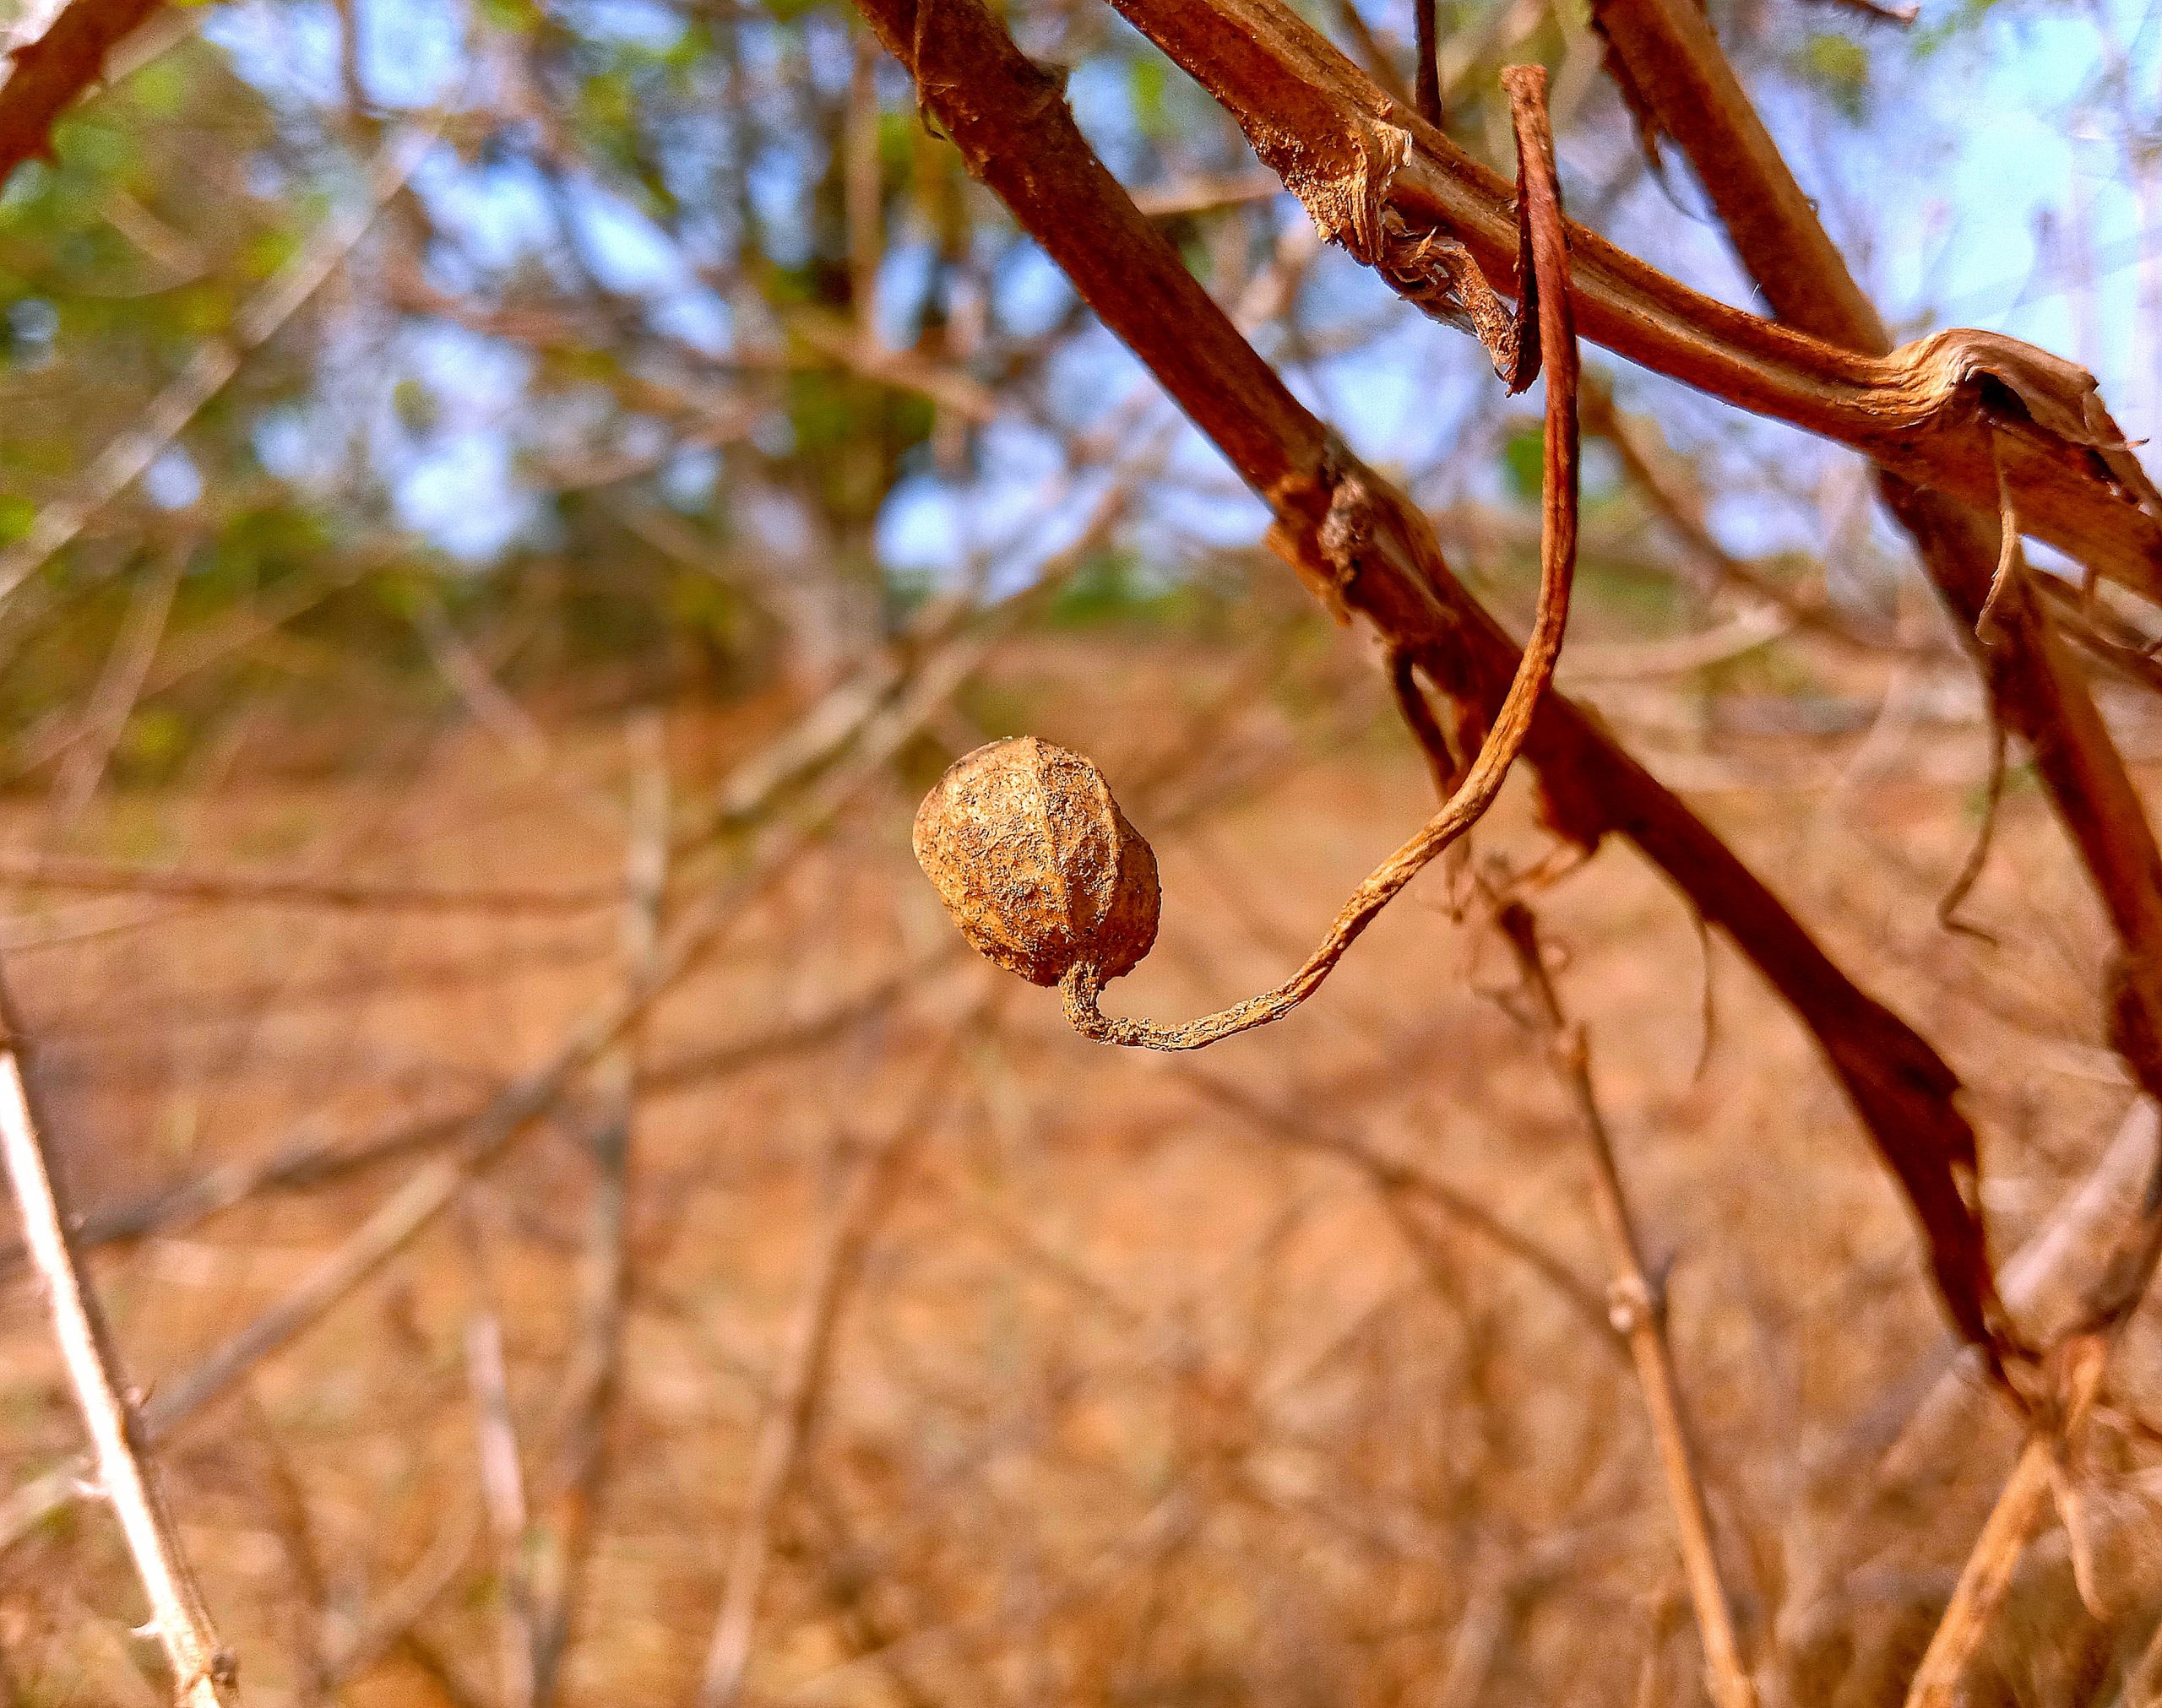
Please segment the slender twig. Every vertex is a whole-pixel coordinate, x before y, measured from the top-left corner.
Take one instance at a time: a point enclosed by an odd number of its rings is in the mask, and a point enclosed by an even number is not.
[[[1366,20],[1356,0],[1336,0],[1334,8],[1337,20],[1351,41],[1355,54],[1366,73],[1398,100],[1410,100],[1411,92],[1405,88],[1389,48],[1377,37]]]
[[[620,893],[609,886],[568,886],[558,888],[471,888],[319,877],[302,872],[152,867],[80,857],[12,850],[0,852],[0,887],[100,894],[142,894],[205,903],[316,908],[337,911],[498,914],[589,914],[610,905]]]
[[[450,1708],[494,1708],[486,1692],[471,1680],[459,1659],[416,1624],[410,1625],[399,1634],[396,1647],[421,1673]]]
[[[1613,452],[1622,474],[1659,522],[1704,570],[1785,614],[1795,624],[1849,648],[1870,653],[1905,650],[1895,637],[1873,635],[1856,627],[1825,599],[1801,597],[1725,549],[1705,523],[1699,509],[1678,491],[1652,460],[1618,406],[1611,385],[1602,377],[1587,376],[1581,394],[1584,432],[1601,438]]]
[[[600,1109],[590,1141],[595,1174],[581,1270],[579,1337],[564,1379],[558,1444],[528,1543],[533,1611],[529,1697],[538,1708],[554,1700],[570,1638],[574,1601],[587,1555],[601,1474],[608,1414],[616,1387],[629,1264],[628,1232],[633,1142],[639,1086],[639,1037],[635,1028],[597,1065]],[[630,733],[635,767],[622,938],[626,977],[633,985],[649,973],[662,946],[661,910],[667,876],[670,801],[665,724],[657,713],[635,719]]]
[[[1184,178],[1135,190],[1135,205],[1153,219],[1208,212],[1272,199],[1283,193],[1283,187],[1274,174],[1251,170],[1241,173]]]
[[[1894,5],[1882,3],[1882,0],[1821,0],[1821,3],[1837,6],[1876,21],[1891,24],[1902,29],[1909,28],[1918,20],[1920,7],[1914,3]]]
[[[1712,1694],[1721,1708],[1756,1708],[1757,1694],[1743,1661],[1691,1442],[1666,1326],[1665,1301],[1643,1260],[1643,1250],[1590,1071],[1588,1038],[1583,1025],[1568,1021],[1544,958],[1534,914],[1519,901],[1509,900],[1499,908],[1496,919],[1518,960],[1536,1026],[1569,1092],[1589,1154],[1596,1221],[1613,1277],[1609,1295],[1611,1324],[1627,1342],[1654,1433],[1703,1647]]]
[[[2016,509],[2001,458],[1996,458],[1992,441],[1997,487],[1998,551],[1986,585],[1986,592],[1971,621],[1974,634],[1986,645],[2000,641],[1999,619],[2006,596],[2027,578],[2027,571]]]
[[[330,1587],[305,1489],[291,1459],[276,1440],[259,1395],[250,1391],[242,1402],[269,1520],[278,1539],[285,1570],[290,1577],[294,1602],[289,1616],[297,1687],[296,1695],[301,1708],[326,1708],[334,1690],[328,1659],[334,1617]]]
[[[879,144],[879,116],[876,75],[881,53],[875,35],[859,25],[852,47],[851,70],[844,125],[845,219],[855,339],[876,353],[885,346],[877,327],[880,269],[883,260],[883,171]]]
[[[1269,543],[1334,615],[1362,616],[1446,701],[1466,747],[1475,746],[1520,660],[1520,651],[1442,558],[1430,519],[1306,409],[1198,282],[1179,252],[1138,209],[1076,126],[1057,79],[1029,61],[980,0],[856,0],[915,80],[923,106],[1115,334],[1126,343],[1273,512]],[[1980,1218],[1966,1190],[1977,1167],[1977,1147],[1951,1066],[1910,1025],[1862,990],[1728,845],[1580,708],[1551,692],[1541,699],[1525,754],[1537,768],[1547,823],[1585,851],[1611,833],[1627,838],[1751,960],[1813,1034],[1868,1136],[1914,1205],[1942,1301],[1965,1338],[1989,1345],[2002,1335]],[[1301,113],[1278,138],[1357,126],[1308,85],[1307,69],[1318,68],[1372,111],[1383,99],[1302,24],[1271,3],[1259,30],[1298,39],[1312,67],[1290,70],[1290,46],[1225,28],[1225,0],[1191,0],[1141,16],[1134,0],[1119,0],[1129,17],[1197,59],[1236,40],[1246,95],[1300,96]],[[1519,236],[1506,187],[1494,178],[1480,241],[1497,260],[1513,259]],[[1368,208],[1373,159],[1337,136],[1326,152],[1336,165],[1367,164],[1342,210]],[[1599,240],[1572,227],[1571,301],[1583,307],[1585,254]],[[1433,146],[1435,134],[1420,126],[1419,148]]]
[[[332,1686],[361,1675],[398,1645],[464,1570],[483,1529],[477,1503],[468,1499],[447,1516],[425,1553],[325,1655],[326,1682]]]
[[[1988,930],[1959,918],[1959,912],[1985,870],[1993,843],[2007,776],[2007,737],[1993,704],[1989,708],[1989,758],[1981,811],[1974,838],[1952,882],[1937,903],[1936,916],[1942,928],[1994,944],[1996,939]]]
[[[482,1295],[465,1324],[464,1352],[482,1503],[495,1548],[495,1597],[499,1614],[497,1650],[503,1695],[511,1708],[529,1708],[533,1700],[534,1611],[530,1597],[530,1581],[520,1553],[530,1530],[525,1475],[510,1402],[500,1315],[486,1299],[477,1230],[468,1229],[477,1293]]]
[[[730,1548],[720,1607],[709,1644],[697,1701],[699,1708],[730,1708],[741,1699],[770,1549],[774,1523],[812,1428],[839,1317],[857,1276],[865,1248],[906,1159],[950,1094],[949,1071],[960,1044],[975,1031],[988,1007],[979,1001],[952,1030],[932,1063],[924,1084],[903,1114],[861,1153],[844,1160],[847,1176],[819,1234],[752,1446],[744,1504]]]
[[[46,1293],[56,1340],[93,1446],[88,1466],[120,1524],[132,1559],[151,1605],[151,1624],[172,1671],[177,1700],[187,1708],[229,1708],[238,1700],[236,1661],[220,1642],[159,1486],[138,1403],[127,1383],[104,1314],[79,1263],[23,1068],[20,1030],[3,986],[0,990],[0,1147],[22,1219],[30,1258]]]
[[[1537,340],[1513,339],[1507,366],[1524,376],[1543,359],[1546,374],[1542,499],[1541,577],[1535,626],[1507,690],[1475,759],[1437,814],[1355,888],[1306,963],[1279,986],[1203,1017],[1171,1027],[1103,1015],[1098,1006],[1101,975],[1092,962],[1078,963],[1060,983],[1067,1017],[1077,1030],[1098,1041],[1160,1050],[1192,1050],[1280,1018],[1302,1004],[1328,976],[1353,942],[1425,866],[1470,829],[1491,806],[1529,735],[1535,712],[1552,677],[1566,630],[1575,569],[1578,519],[1578,355],[1559,185],[1545,110],[1545,73],[1541,67],[1517,67],[1503,72],[1516,129],[1521,197],[1528,235],[1526,276],[1537,281],[1524,303],[1536,312]]]
[[[2022,1554],[2050,1494],[2054,1475],[2072,1437],[2092,1406],[2106,1366],[2108,1347],[2102,1337],[2088,1335],[2067,1344],[2063,1408],[2033,1428],[1964,1569],[1945,1613],[1909,1689],[1906,1708],[1953,1708],[1964,1675],[1995,1619]]]
[[[103,669],[79,721],[87,739],[73,746],[55,781],[48,825],[50,831],[62,829],[86,805],[100,785],[135,707],[164,635],[192,542],[168,545],[157,570],[137,586]]]
[[[1535,1239],[1509,1225],[1474,1196],[1428,1171],[1392,1157],[1356,1133],[1316,1118],[1305,1109],[1284,1106],[1194,1066],[1178,1071],[1182,1083],[1285,1143],[1336,1156],[1360,1170],[1388,1202],[1423,1202],[1540,1275],[1581,1319],[1607,1337],[1607,1311],[1597,1288],[1572,1269],[1567,1261]]]
[[[1414,0],[1415,56],[1414,108],[1421,118],[1437,128],[1442,127],[1444,117],[1437,22],[1437,0]]]
[[[486,731],[522,769],[535,775],[550,773],[555,756],[550,740],[536,723],[497,682],[489,664],[461,634],[445,608],[440,592],[430,584],[414,603],[410,620],[439,677],[449,686],[477,727]]]
[[[1527,1596],[1528,1575],[1519,1569],[1514,1572],[1496,1559],[1486,1563],[1475,1572],[1451,1638],[1447,1662],[1431,1701],[1436,1708],[1476,1708],[1496,1664],[1502,1656]]]

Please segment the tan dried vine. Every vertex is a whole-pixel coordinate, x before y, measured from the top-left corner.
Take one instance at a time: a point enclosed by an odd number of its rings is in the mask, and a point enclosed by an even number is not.
[[[1166,1052],[1198,1049],[1286,1017],[1319,989],[1354,942],[1416,875],[1475,825],[1491,805],[1530,731],[1534,713],[1551,679],[1567,625],[1576,560],[1578,357],[1569,290],[1568,246],[1546,107],[1545,68],[1519,65],[1503,71],[1516,135],[1526,289],[1518,321],[1481,329],[1499,373],[1514,391],[1546,368],[1540,595],[1533,630],[1507,691],[1471,765],[1437,812],[1354,890],[1306,962],[1279,986],[1180,1025],[1105,1015],[1098,1004],[1105,984],[1136,966],[1154,940],[1158,899],[1154,852],[1126,821],[1095,768],[1078,756],[1027,738],[982,749],[962,759],[926,800],[915,833],[918,857],[972,945],[1035,983],[1058,984],[1068,1022],[1095,1041]]]

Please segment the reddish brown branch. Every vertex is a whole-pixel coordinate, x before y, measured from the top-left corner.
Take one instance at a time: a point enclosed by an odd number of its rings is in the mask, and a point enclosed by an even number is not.
[[[1027,60],[977,0],[858,0],[887,46],[915,75],[922,103],[966,160],[1274,512],[1271,543],[1333,611],[1360,614],[1452,701],[1467,751],[1497,710],[1521,650],[1448,571],[1426,518],[1399,491],[1361,464],[1286,388],[1096,158],[1072,120],[1057,81]],[[1963,1335],[1996,1345],[1996,1307],[1980,1224],[1966,1193],[1976,1171],[1975,1134],[1954,1102],[1959,1082],[1928,1043],[1834,966],[1801,924],[1711,830],[1566,697],[1543,698],[1525,751],[1540,773],[1549,819],[1563,835],[1588,848],[1611,832],[1631,838],[1757,967],[1812,1030],[1875,1142],[1903,1184],[1924,1229],[1941,1291]],[[1573,274],[1598,241],[1573,230]],[[1266,57],[1261,43],[1233,41],[1230,52]],[[1213,12],[1215,0],[1192,0],[1196,16]],[[1514,213],[1505,222],[1513,254]]]
[[[1976,635],[1998,724],[2027,741],[2055,808],[2082,855],[2122,947],[2113,988],[2112,1013],[2130,1000],[2143,1011],[2132,1024],[2119,1014],[2111,1034],[2137,1076],[2154,1093],[2162,1082],[2162,858],[2142,799],[2049,612],[2022,572],[2012,495],[2001,490],[1997,518],[1886,474],[1879,480],[1886,503],[1910,535],[1945,605],[1967,632]],[[1890,349],[1890,336],[1838,252],[1725,58],[1704,14],[1691,0],[1594,0],[1594,16],[1637,100],[1692,160],[1745,264],[1783,320],[1828,341],[1870,355]],[[2143,1245],[2126,1260],[2143,1286],[2153,1260],[2140,1266]]]
[[[1997,480],[1992,436],[2025,525],[2096,571],[2154,596],[2162,595],[2162,503],[2082,369],[2019,341],[1971,331],[1938,333],[1889,354],[1861,354],[1772,323],[1692,290],[1583,228],[1572,226],[1573,276],[1582,334],[1632,360],[1736,404],[1853,447],[1904,478],[1993,508]],[[1436,312],[1446,294],[1447,240],[1459,242],[1502,289],[1513,290],[1517,218],[1510,185],[1384,92],[1280,0],[1113,0],[1113,4],[1226,106],[1263,159],[1305,203],[1320,229],[1408,297]]]
[[[108,54],[158,9],[161,0],[73,0],[38,40],[19,47],[13,55],[13,72],[0,86],[0,187],[26,159],[50,154],[50,128],[68,106],[103,76]]]

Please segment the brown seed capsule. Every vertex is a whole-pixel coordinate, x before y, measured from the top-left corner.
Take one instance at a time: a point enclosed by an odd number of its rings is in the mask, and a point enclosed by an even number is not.
[[[992,742],[957,760],[925,799],[915,820],[913,841],[918,860],[969,943],[986,957],[1040,985],[1054,985],[1075,964],[1091,963],[1105,980],[1125,974],[1147,954],[1156,936],[1160,910],[1159,880],[1154,851],[1124,817],[1099,771],[1083,756],[1030,736]]]

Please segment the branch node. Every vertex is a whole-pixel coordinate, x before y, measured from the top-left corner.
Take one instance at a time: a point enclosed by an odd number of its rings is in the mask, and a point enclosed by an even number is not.
[[[1657,1305],[1648,1281],[1638,1275],[1618,1277],[1610,1283],[1607,1292],[1608,1320],[1615,1332],[1625,1340],[1658,1318]]]

